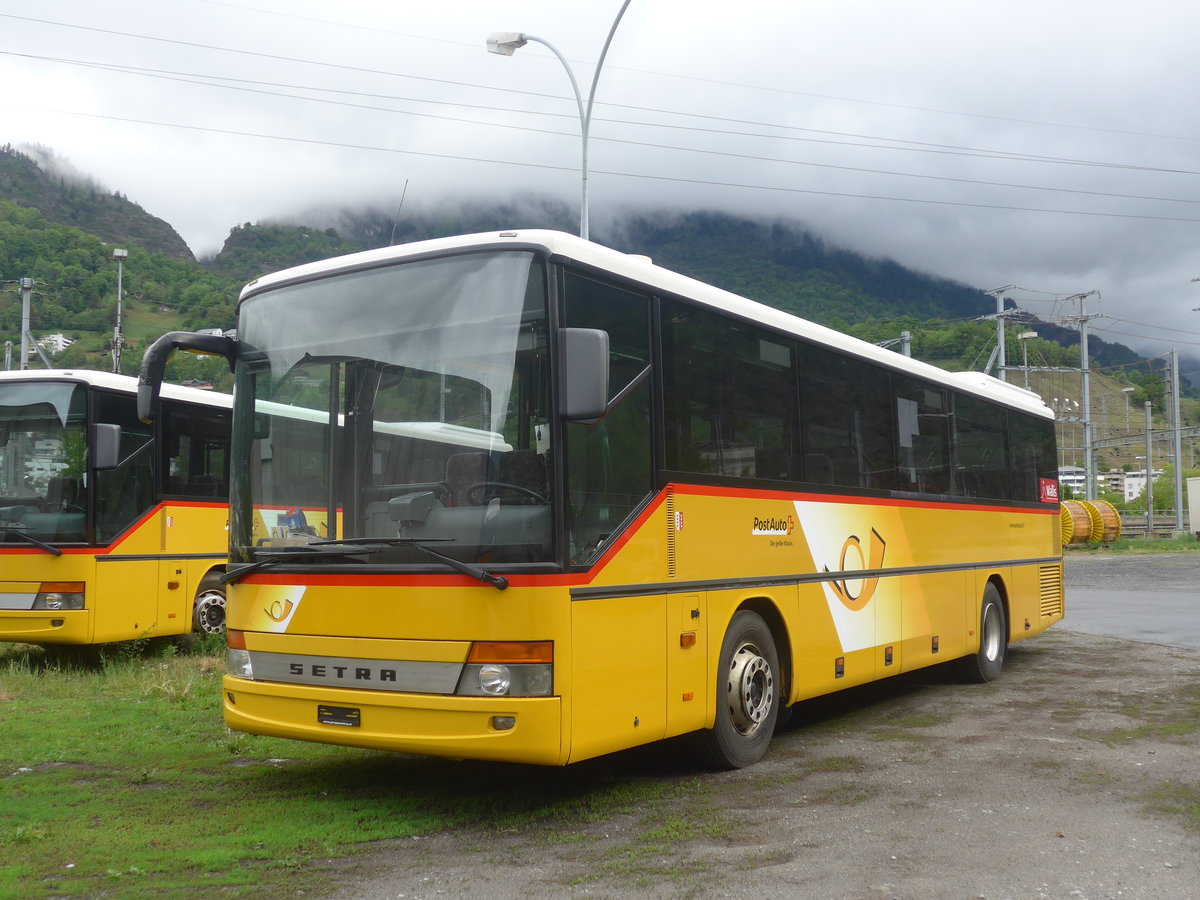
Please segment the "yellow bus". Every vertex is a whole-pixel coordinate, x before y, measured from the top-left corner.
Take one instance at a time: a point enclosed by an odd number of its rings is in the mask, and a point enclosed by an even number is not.
[[[152,428],[140,422],[136,413],[137,381],[134,377],[84,370],[0,371],[0,640],[44,644],[96,644],[141,638],[223,632],[225,619],[224,572],[228,548],[228,479],[231,397],[211,391],[165,385]]]
[[[977,681],[998,677],[1009,643],[1036,635],[1064,615],[1053,415],[1034,394],[977,373],[948,373],[579,238],[548,231],[512,231],[427,241],[309,264],[255,280],[240,295],[237,337],[164,334],[144,357],[140,409],[148,416],[163,366],[173,349],[222,354],[236,367],[225,722],[250,733],[423,754],[559,765],[682,734],[714,766],[741,767],[761,758],[777,724],[797,701],[948,660]]]

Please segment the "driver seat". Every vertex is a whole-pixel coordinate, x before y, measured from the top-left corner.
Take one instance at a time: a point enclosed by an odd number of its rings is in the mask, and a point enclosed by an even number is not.
[[[469,506],[471,502],[467,495],[471,487],[489,481],[489,455],[481,450],[454,454],[447,458],[446,463],[445,483],[449,496],[449,506]]]
[[[78,483],[75,478],[64,476],[55,476],[48,479],[46,495],[46,512],[60,512],[67,506],[75,503],[78,493]]]

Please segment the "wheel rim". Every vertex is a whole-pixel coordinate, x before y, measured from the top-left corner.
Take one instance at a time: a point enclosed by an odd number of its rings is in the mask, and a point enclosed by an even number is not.
[[[1001,652],[1002,642],[1000,616],[999,610],[996,604],[990,603],[985,609],[982,622],[982,633],[981,648],[985,657],[990,661],[998,660]]]
[[[750,643],[743,643],[732,656],[727,684],[727,703],[731,721],[738,732],[744,735],[752,734],[763,724],[773,707],[775,687],[773,673],[767,659],[763,657],[756,646]]]
[[[215,591],[205,591],[197,598],[194,617],[197,630],[207,634],[219,634],[224,631],[226,615],[226,598],[222,593]]]

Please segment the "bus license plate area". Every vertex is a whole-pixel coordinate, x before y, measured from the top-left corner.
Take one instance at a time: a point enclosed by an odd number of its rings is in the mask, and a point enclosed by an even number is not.
[[[345,727],[359,727],[361,723],[361,713],[360,708],[318,705],[318,720],[321,724]]]

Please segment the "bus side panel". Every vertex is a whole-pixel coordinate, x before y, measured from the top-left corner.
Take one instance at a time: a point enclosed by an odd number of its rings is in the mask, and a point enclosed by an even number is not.
[[[975,581],[974,573],[966,570],[930,574],[905,576],[896,580],[903,582],[904,606],[898,665],[890,674],[900,671],[908,671],[958,658],[977,648],[979,635],[970,638],[968,633],[976,631],[979,613],[979,601],[971,599]]]
[[[666,735],[666,710],[667,604],[665,595],[658,595],[582,600],[572,602],[570,697],[570,762],[661,739]]]
[[[849,667],[830,609],[831,599],[827,585],[810,583],[798,586],[799,603],[797,617],[788,624],[793,642],[793,672],[791,702],[820,696],[870,679],[867,671],[874,671],[873,652],[869,650],[852,653]],[[847,682],[847,670],[855,676],[855,681]],[[873,609],[871,627],[873,632]]]
[[[667,598],[666,655],[667,659],[666,736],[673,736],[704,728],[711,701],[710,697],[712,680],[709,665],[710,641],[707,622],[707,603],[704,594],[671,594]]]
[[[102,558],[97,560],[96,593],[94,604],[95,626],[93,641],[98,643],[158,636],[158,592],[160,560],[156,558],[106,561]]]

